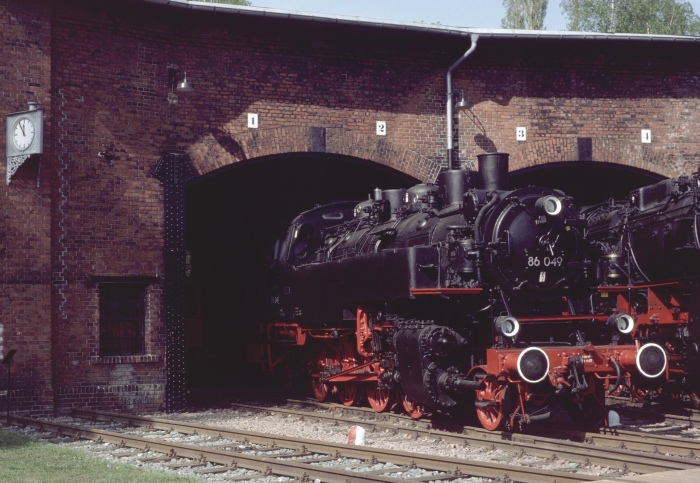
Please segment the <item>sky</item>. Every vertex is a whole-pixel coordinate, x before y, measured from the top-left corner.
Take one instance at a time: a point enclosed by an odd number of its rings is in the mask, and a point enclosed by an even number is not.
[[[389,20],[404,22],[423,22],[429,24],[437,23],[448,26],[500,29],[504,11],[502,0],[250,0],[252,6],[315,13]],[[567,19],[561,14],[560,0],[549,0],[548,9],[545,19],[545,29],[551,31],[566,30]],[[696,14],[700,14],[700,0],[689,0]]]

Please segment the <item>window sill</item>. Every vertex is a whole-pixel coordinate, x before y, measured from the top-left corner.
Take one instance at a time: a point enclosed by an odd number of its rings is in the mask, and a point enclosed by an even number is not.
[[[124,356],[95,356],[91,357],[91,365],[102,364],[121,364],[146,363],[159,362],[162,358],[158,355],[128,355]]]

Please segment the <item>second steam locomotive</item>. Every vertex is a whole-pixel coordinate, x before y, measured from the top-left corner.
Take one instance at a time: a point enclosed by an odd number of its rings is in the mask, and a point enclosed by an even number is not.
[[[609,306],[608,311],[628,320],[625,339],[656,343],[668,353],[669,367],[667,380],[662,384],[634,373],[624,384],[634,398],[646,399],[657,396],[666,396],[674,401],[688,395],[696,408],[700,408],[700,293],[697,286],[700,281],[700,190],[699,173],[692,175],[666,180],[634,190],[625,199],[608,201],[586,209],[584,214],[587,221],[587,241],[593,246],[600,306]]]
[[[580,423],[607,421],[603,396],[630,379],[652,387],[667,376],[667,347],[657,339],[636,340],[629,337],[630,320],[621,311],[594,303],[589,285],[599,271],[586,237],[587,223],[574,202],[561,191],[539,187],[507,190],[508,154],[492,153],[478,156],[478,172],[453,168],[442,171],[434,184],[419,184],[408,189],[376,190],[370,200],[359,202],[338,202],[308,210],[293,220],[284,239],[276,246],[273,296],[274,318],[265,328],[269,364],[303,353],[315,397],[322,401],[335,393],[345,405],[359,404],[364,397],[376,411],[386,411],[398,402],[414,419],[428,412],[457,413],[473,406],[480,422],[486,429],[495,430],[546,418],[564,407]]]

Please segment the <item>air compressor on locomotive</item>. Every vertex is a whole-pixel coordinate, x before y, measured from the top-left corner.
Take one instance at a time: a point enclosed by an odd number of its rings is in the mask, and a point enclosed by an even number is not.
[[[397,401],[413,418],[432,411],[456,412],[473,405],[482,426],[493,430],[545,418],[564,407],[581,423],[605,419],[603,387],[614,388],[632,375],[655,379],[666,372],[666,353],[658,344],[616,344],[614,334],[622,324],[610,324],[606,315],[592,313],[586,286],[591,265],[583,235],[585,224],[572,200],[560,191],[536,186],[507,191],[508,154],[494,153],[478,156],[479,172],[452,167],[441,172],[434,184],[420,184],[405,190],[377,190],[369,201],[332,203],[300,214],[291,224],[285,238],[277,245],[273,304],[276,318],[265,326],[269,365],[285,359],[296,349],[306,356],[313,392],[320,401],[335,393],[345,405],[358,404],[364,396],[376,411],[386,411]]]

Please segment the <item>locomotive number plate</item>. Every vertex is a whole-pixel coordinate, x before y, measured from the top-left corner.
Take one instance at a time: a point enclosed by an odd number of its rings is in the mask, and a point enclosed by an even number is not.
[[[563,257],[543,257],[541,260],[540,257],[534,256],[529,256],[527,262],[527,267],[536,267],[543,266],[548,267],[552,266],[557,267],[562,266],[563,262]]]

